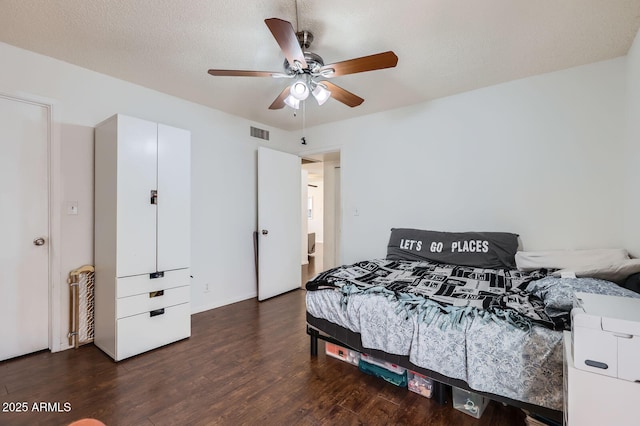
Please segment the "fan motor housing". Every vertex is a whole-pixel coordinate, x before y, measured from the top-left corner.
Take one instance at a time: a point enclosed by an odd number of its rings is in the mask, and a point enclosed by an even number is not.
[[[304,51],[304,57],[307,64],[307,68],[299,70],[291,66],[287,59],[284,60],[284,68],[286,72],[291,75],[295,74],[310,73],[316,71],[324,65],[323,59],[318,55],[312,52]]]
[[[309,48],[314,39],[314,38],[313,34],[309,31],[304,30],[296,33],[296,34],[299,44],[303,50]]]

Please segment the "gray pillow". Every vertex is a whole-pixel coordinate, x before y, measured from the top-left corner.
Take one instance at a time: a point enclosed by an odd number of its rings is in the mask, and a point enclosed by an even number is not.
[[[433,231],[403,228],[392,228],[387,251],[387,259],[392,260],[432,261],[433,262],[492,269],[509,268],[516,269],[515,257],[518,247],[518,234],[495,232],[462,232],[458,233]]]
[[[627,297],[640,298],[640,294],[637,294],[612,282],[594,278],[568,278],[546,277],[539,280],[533,281],[527,285],[526,290],[531,293],[539,297],[543,300],[547,314],[553,316],[569,312],[573,309],[574,293],[578,292]]]

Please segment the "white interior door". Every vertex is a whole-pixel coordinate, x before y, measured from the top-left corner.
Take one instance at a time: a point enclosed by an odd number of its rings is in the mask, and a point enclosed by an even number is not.
[[[259,235],[258,252],[258,299],[263,300],[300,287],[301,275],[301,252],[300,248],[301,234],[301,159],[294,155],[260,147],[258,151],[258,231]]]
[[[41,105],[0,96],[0,343],[0,361],[48,348],[49,310],[48,254],[49,246],[48,211],[48,140],[49,130],[48,109]]]
[[[334,236],[334,265],[341,265],[341,234],[342,226],[341,181],[341,169],[338,165],[334,170],[335,185],[334,220],[335,227]]]
[[[301,265],[308,265],[308,235],[309,231],[308,222],[308,171],[303,169],[301,172],[301,243]]]

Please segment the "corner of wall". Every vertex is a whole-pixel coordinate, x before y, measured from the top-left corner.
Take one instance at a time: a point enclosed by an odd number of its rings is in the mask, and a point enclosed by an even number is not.
[[[635,196],[640,186],[640,138],[640,29],[627,55],[627,98],[625,146],[624,166],[626,171],[624,183],[625,187],[625,198],[622,202],[624,213],[623,237],[625,246],[632,256],[640,258],[640,242],[637,237],[640,233],[640,197]]]

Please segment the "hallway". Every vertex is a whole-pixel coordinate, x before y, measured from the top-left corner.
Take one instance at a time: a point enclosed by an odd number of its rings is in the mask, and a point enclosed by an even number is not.
[[[315,243],[315,250],[313,254],[309,255],[309,263],[302,266],[302,278],[301,287],[304,288],[307,281],[311,279],[320,272],[324,271],[323,266],[323,243]]]

